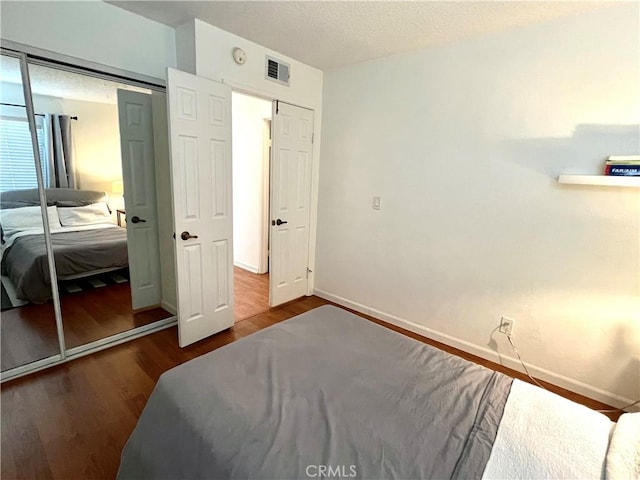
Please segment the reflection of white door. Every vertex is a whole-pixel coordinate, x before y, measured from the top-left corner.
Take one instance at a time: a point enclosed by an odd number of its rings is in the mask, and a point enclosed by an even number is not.
[[[233,302],[233,247],[232,240],[231,89],[226,85],[168,68],[167,90],[169,105],[171,164],[176,251],[176,275],[178,295],[178,317],[179,345],[183,347],[232,326],[234,321]]]
[[[127,238],[133,309],[137,309],[159,305],[161,301],[161,289],[155,183],[154,150],[151,95],[119,89],[117,92],[125,206],[127,225]]]
[[[274,102],[272,125],[271,196],[270,206],[271,210],[270,281],[270,305],[275,306],[307,294],[308,278],[308,255],[310,215],[313,119],[313,111],[280,102]]]

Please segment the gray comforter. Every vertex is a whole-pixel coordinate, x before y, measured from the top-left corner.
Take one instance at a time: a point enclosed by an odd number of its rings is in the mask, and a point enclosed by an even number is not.
[[[107,268],[126,267],[128,263],[126,232],[125,228],[111,228],[58,233],[51,234],[56,270],[59,277],[80,274]],[[34,303],[42,303],[52,298],[51,281],[43,234],[34,234],[17,238],[14,242],[4,253],[2,260],[2,273],[8,275],[15,287],[18,298],[24,299]]]
[[[409,338],[337,308],[324,306],[259,332],[182,365],[161,376],[123,452],[119,479],[202,478],[284,479],[291,478],[480,478],[489,458],[511,384],[509,378]]]

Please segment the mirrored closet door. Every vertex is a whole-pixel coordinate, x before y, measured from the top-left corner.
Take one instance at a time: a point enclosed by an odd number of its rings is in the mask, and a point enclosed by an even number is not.
[[[25,312],[38,310],[38,323],[32,321],[13,327],[20,342],[13,342],[5,332],[5,311],[2,312],[3,371],[28,363],[41,356],[38,348],[70,358],[172,322],[175,314],[175,282],[165,93],[158,89],[48,62],[38,59],[29,62],[28,68],[41,161],[42,187],[40,195],[49,215],[50,235],[41,235],[40,246],[49,245],[53,270],[24,267],[23,277],[8,275],[8,283]],[[38,190],[2,184],[2,212],[9,200],[22,206],[38,200]],[[8,131],[0,166],[2,178],[19,175],[11,162],[17,151]],[[22,358],[5,362],[5,342],[21,346]],[[43,256],[33,250],[25,253],[11,246],[18,263]],[[14,88],[3,65],[2,91],[8,95]],[[59,305],[61,329],[57,332],[54,305]],[[24,106],[24,98],[7,98],[6,102]],[[49,318],[55,341],[50,341],[45,319]],[[22,233],[32,243],[36,242],[36,235]],[[3,286],[5,282],[5,261],[3,257]],[[41,312],[50,309],[49,317]],[[1,222],[5,229],[5,214]]]
[[[69,350],[171,317],[173,313],[163,303],[158,231],[160,218],[157,198],[152,99],[151,90],[40,65],[29,65],[35,111],[44,116],[47,137],[46,164],[50,174],[46,192],[48,203],[56,206],[60,224],[51,237],[55,258],[66,346]],[[166,124],[166,117],[157,123]]]
[[[49,261],[45,239],[45,223],[53,230],[59,224],[56,207],[46,207],[46,216],[42,209],[46,202],[38,188],[39,181],[25,101],[21,71],[21,59],[3,54],[1,58],[0,70],[0,223],[2,228],[1,291],[0,335],[1,339],[1,368],[3,372],[44,361],[61,359],[61,348],[55,314]],[[44,157],[45,141],[42,117],[34,117],[37,134],[37,144],[40,157]],[[48,181],[48,169],[41,164],[41,184]]]

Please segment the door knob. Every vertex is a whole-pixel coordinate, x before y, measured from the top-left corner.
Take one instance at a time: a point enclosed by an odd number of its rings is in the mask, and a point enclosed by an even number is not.
[[[279,226],[283,224],[287,224],[289,222],[285,221],[280,220],[282,219],[277,219],[274,223],[272,220],[272,225],[276,225]]]
[[[143,223],[147,221],[143,219],[142,219],[137,216],[133,216],[130,221],[135,224],[142,222]]]
[[[181,236],[182,240],[186,240],[194,238],[194,239],[199,237],[196,235],[192,235],[187,231],[183,231],[181,234]]]

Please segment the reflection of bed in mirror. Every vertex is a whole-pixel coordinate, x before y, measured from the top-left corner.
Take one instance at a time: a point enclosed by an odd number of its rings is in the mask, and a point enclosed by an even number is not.
[[[69,280],[92,276],[128,267],[128,260],[126,229],[113,223],[105,192],[65,189],[46,189],[47,207],[54,256],[58,280]],[[37,189],[3,192],[0,196],[0,222],[2,226],[2,274],[7,276],[13,285],[17,298],[36,303],[43,303],[51,298],[51,284]]]

